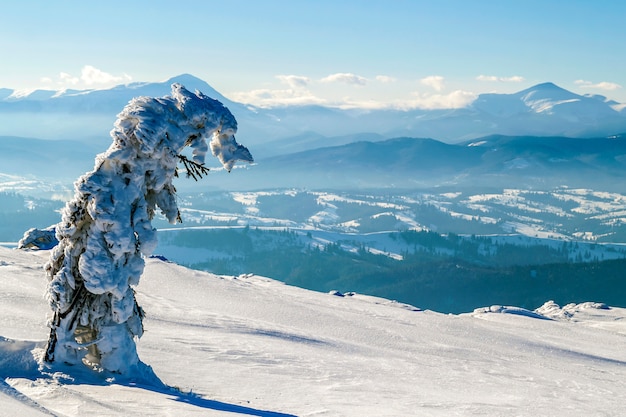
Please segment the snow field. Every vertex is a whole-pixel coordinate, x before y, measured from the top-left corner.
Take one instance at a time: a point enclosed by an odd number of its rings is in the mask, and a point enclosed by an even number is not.
[[[122,380],[111,375],[92,376],[62,366],[46,374],[37,369],[31,349],[42,345],[48,333],[44,325],[47,306],[42,297],[46,281],[41,267],[48,257],[46,252],[26,252],[0,248],[1,311],[0,373],[6,383],[0,386],[0,409],[13,415],[135,415],[378,416],[523,415],[623,415],[626,411],[622,398],[626,395],[625,310],[590,303],[560,307],[549,303],[542,308],[550,320],[529,317],[513,307],[490,308],[460,315],[447,315],[416,309],[393,301],[356,294],[337,295],[311,292],[257,276],[222,277],[192,270],[150,258],[138,289],[138,300],[146,312],[145,333],[138,343],[139,358],[154,370],[134,380]]]

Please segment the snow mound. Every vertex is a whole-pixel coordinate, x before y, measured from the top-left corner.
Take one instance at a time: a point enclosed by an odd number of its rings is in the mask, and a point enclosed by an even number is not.
[[[0,336],[0,377],[4,378],[10,375],[14,377],[18,376],[25,377],[31,377],[37,374],[38,365],[31,353],[34,350],[41,347],[39,342],[19,340],[15,340]]]
[[[59,243],[55,235],[56,231],[55,225],[50,227],[43,229],[32,228],[26,231],[17,245],[18,249],[41,249],[46,250],[51,249]]]
[[[404,309],[410,311],[422,311],[421,309],[416,307],[409,304],[399,302],[395,300],[391,300],[379,297],[372,296],[359,294],[352,292],[341,293],[340,291],[335,290],[331,290],[328,294],[340,297],[349,297],[358,300],[375,304],[389,306]]]
[[[544,316],[556,319],[571,319],[578,313],[585,312],[588,310],[608,310],[610,309],[605,303],[591,302],[587,302],[578,304],[572,303],[566,305],[562,307],[553,301],[552,300],[547,302],[535,310],[538,313]]]
[[[622,335],[626,335],[626,323],[624,319],[626,316],[626,309],[622,308],[608,306],[604,303],[598,302],[571,303],[567,304],[562,307],[550,300],[536,310],[538,313],[556,320],[565,321],[585,326],[612,332]]]
[[[510,314],[523,316],[532,318],[541,319],[548,319],[548,318],[534,311],[528,310],[523,308],[511,306],[493,305],[489,307],[476,308],[472,314],[477,315],[491,313]]]

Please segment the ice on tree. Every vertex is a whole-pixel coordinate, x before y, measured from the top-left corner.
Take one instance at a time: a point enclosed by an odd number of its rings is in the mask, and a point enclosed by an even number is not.
[[[237,123],[230,111],[219,102],[198,92],[192,94],[179,84],[173,84],[171,96],[159,98],[141,97],[131,100],[119,115],[111,134],[113,142],[106,152],[97,156],[94,169],[75,182],[75,195],[63,209],[62,220],[55,228],[59,242],[46,265],[48,284],[47,297],[54,314],[50,322],[51,331],[45,354],[46,362],[60,361],[71,364],[83,363],[94,368],[127,374],[139,363],[134,340],[143,334],[143,311],[137,303],[134,290],[144,269],[144,257],[151,254],[157,243],[156,232],[150,223],[158,209],[173,223],[180,219],[173,180],[177,175],[177,164],[182,161],[192,176],[205,174],[204,160],[208,149],[229,172],[237,160],[252,162],[253,158],[247,148],[235,142]],[[193,156],[190,160],[180,153],[187,147],[191,147]]]
[[[45,229],[32,228],[26,231],[20,240],[17,245],[18,249],[40,249],[47,250],[51,249],[59,243],[56,238],[55,227],[52,226]]]

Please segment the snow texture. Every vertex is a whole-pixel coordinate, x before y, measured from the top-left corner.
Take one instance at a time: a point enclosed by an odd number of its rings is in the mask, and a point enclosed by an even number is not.
[[[274,416],[416,416],[437,417],[460,416],[626,416],[626,352],[623,347],[626,334],[626,310],[593,303],[559,306],[548,302],[534,313],[549,316],[550,320],[509,313],[513,308],[488,308],[489,312],[450,315],[416,309],[388,300],[351,293],[341,296],[308,291],[251,274],[229,277],[194,271],[156,259],[146,259],[146,273],[137,289],[137,298],[150,313],[145,319],[146,333],[137,346],[143,361],[151,364],[130,377],[103,371],[99,374],[58,363],[38,365],[36,359],[42,354],[46,330],[42,319],[48,308],[40,297],[45,285],[40,271],[48,255],[47,251],[20,251],[0,247],[0,415],[15,416]]]
[[[249,151],[234,139],[238,124],[233,115],[221,103],[198,92],[192,94],[179,84],[172,84],[172,95],[159,98],[141,97],[133,99],[118,116],[111,134],[113,142],[106,152],[97,156],[94,169],[76,181],[74,198],[63,208],[62,221],[55,227],[59,244],[53,251],[45,269],[49,280],[47,297],[55,316],[50,322],[51,332],[45,360],[76,364],[82,362],[89,366],[126,374],[139,364],[134,338],[143,335],[143,312],[136,302],[134,289],[144,269],[144,258],[150,255],[157,245],[156,230],[150,224],[158,207],[170,223],[175,223],[179,217],[173,180],[177,173],[177,164],[184,147],[192,147],[194,163],[203,165],[208,147],[228,171],[237,160],[253,162]]]

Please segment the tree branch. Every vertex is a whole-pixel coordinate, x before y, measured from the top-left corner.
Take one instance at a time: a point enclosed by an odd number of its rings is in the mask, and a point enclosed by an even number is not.
[[[200,164],[189,159],[185,155],[177,155],[178,159],[182,162],[185,168],[187,178],[192,177],[196,182],[200,179],[205,175],[207,175],[210,170],[204,164]]]

